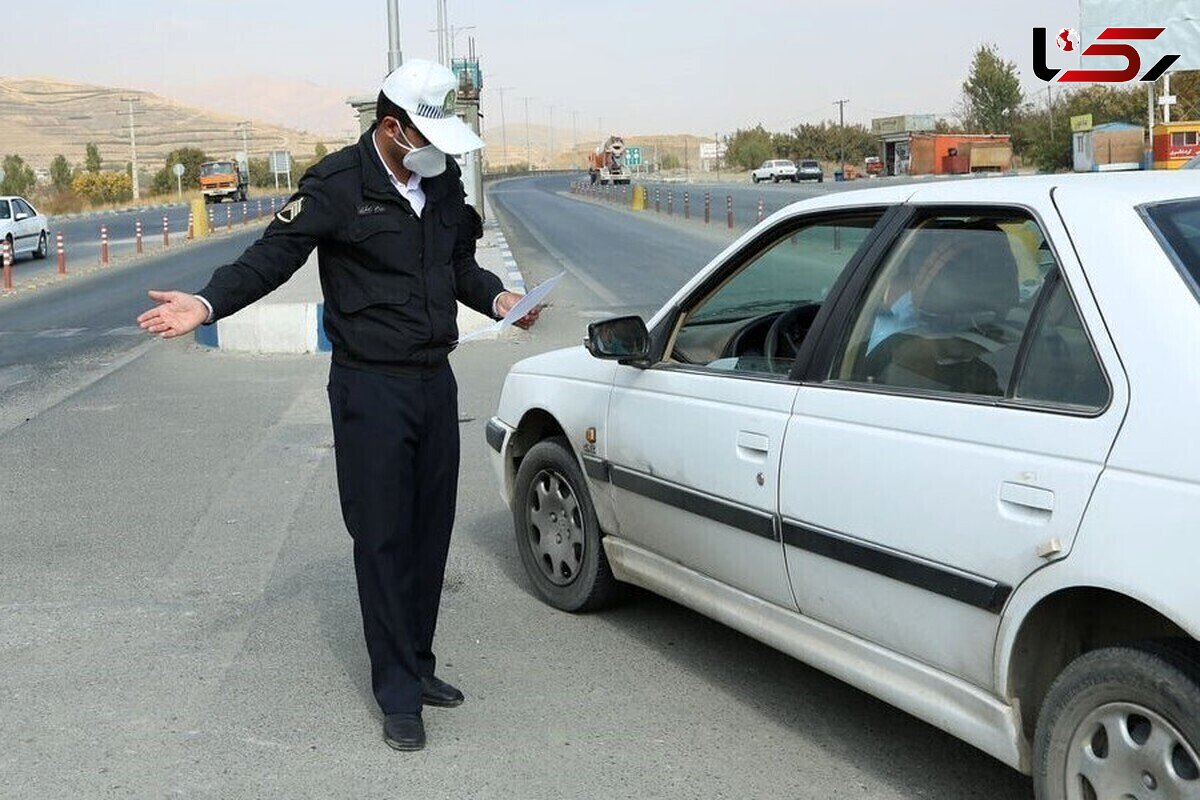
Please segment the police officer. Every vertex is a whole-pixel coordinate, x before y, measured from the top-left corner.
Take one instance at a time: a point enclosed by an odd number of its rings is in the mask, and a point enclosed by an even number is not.
[[[338,485],[343,518],[353,541],[354,561],[374,694],[384,714],[385,741],[396,750],[416,750],[425,746],[422,705],[457,706],[465,699],[459,690],[436,677],[432,646],[455,507],[459,457],[457,386],[447,359],[457,340],[456,301],[498,319],[521,298],[504,290],[500,280],[474,262],[474,242],[482,232],[478,215],[465,204],[459,169],[448,153],[467,153],[484,144],[454,113],[457,82],[452,71],[432,62],[411,60],[386,77],[378,98],[376,122],[358,143],[326,157],[306,173],[293,196],[254,244],[236,262],[218,269],[198,294],[151,291],[156,306],[138,317],[142,329],[169,339],[237,312],[286,282],[316,247],[325,302],[324,324],[333,349],[328,390],[333,424]],[[536,310],[519,323],[526,328],[536,320]]]

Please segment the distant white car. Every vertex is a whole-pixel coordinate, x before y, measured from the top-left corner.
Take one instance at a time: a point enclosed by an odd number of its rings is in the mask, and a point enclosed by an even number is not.
[[[0,241],[7,242],[14,259],[18,254],[31,253],[34,258],[41,259],[48,255],[48,219],[42,215],[24,198],[16,196],[2,196],[0,200]]]
[[[775,159],[765,161],[760,168],[753,170],[751,174],[752,182],[757,183],[768,180],[776,183],[782,180],[795,181],[797,172],[796,166],[792,161],[785,159]]]
[[[540,355],[513,366],[487,431],[503,496],[512,509],[518,551],[535,590],[551,605],[571,612],[600,608],[624,581],[648,588],[770,644],[905,710],[1032,775],[1039,800],[1132,797],[1200,798],[1200,414],[1200,188],[1189,174],[1137,173],[1023,178],[882,188],[827,195],[791,205],[748,232],[703,269],[649,321],[630,316],[591,324],[586,345]]]

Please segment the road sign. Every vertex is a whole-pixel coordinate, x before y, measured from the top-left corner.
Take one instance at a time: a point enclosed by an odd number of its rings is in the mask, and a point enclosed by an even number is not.
[[[270,168],[273,173],[278,174],[288,173],[291,169],[291,159],[290,152],[285,150],[277,150],[270,153]]]
[[[640,147],[628,147],[626,150],[626,164],[630,167],[638,167],[642,165],[642,153]]]
[[[181,178],[185,173],[185,167],[181,164],[178,163],[173,166],[173,173],[177,178]]]
[[[1072,132],[1077,133],[1089,131],[1093,128],[1093,114],[1085,114],[1070,117],[1070,121]]]

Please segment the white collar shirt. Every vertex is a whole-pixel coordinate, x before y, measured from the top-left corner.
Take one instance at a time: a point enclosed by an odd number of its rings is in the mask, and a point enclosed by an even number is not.
[[[415,173],[411,173],[407,183],[401,182],[389,167],[373,137],[372,138],[373,144],[391,183],[398,193],[407,200],[415,215],[420,219],[426,202],[426,197],[421,184],[421,177]]]

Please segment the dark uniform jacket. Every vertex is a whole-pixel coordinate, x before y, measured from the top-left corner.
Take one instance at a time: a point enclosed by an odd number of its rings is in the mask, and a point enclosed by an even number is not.
[[[333,347],[333,360],[345,366],[395,374],[411,374],[444,364],[457,339],[456,301],[493,318],[493,300],[504,288],[499,278],[478,266],[474,258],[475,241],[482,232],[477,212],[465,205],[459,167],[449,156],[446,173],[421,182],[427,202],[419,218],[391,183],[373,144],[374,126],[356,144],[325,157],[302,176],[295,194],[262,235],[236,262],[216,270],[207,286],[198,293],[212,304],[214,320],[232,314],[280,286],[303,265],[314,247],[318,250],[320,277],[325,299],[324,326]]]

